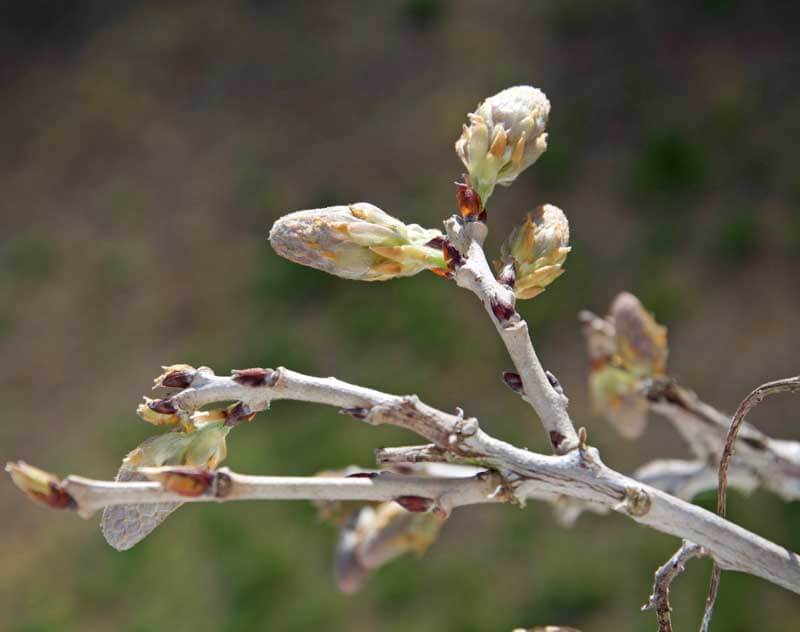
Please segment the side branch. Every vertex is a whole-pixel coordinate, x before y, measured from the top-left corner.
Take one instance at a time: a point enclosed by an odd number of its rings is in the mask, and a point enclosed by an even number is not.
[[[522,503],[529,498],[550,500],[565,497],[614,510],[656,530],[697,543],[723,568],[752,574],[800,594],[800,557],[793,553],[714,514],[612,470],[603,464],[596,448],[583,446],[563,456],[547,456],[516,447],[492,437],[481,430],[477,420],[443,412],[426,405],[413,396],[401,397],[346,383],[334,378],[318,378],[283,369],[252,369],[234,372],[231,377],[216,376],[210,368],[196,370],[185,389],[165,400],[158,400],[155,407],[175,409],[181,415],[213,403],[235,400],[252,411],[263,410],[274,399],[293,399],[329,404],[356,418],[372,424],[386,423],[413,430],[433,443],[439,449],[469,463],[495,469],[504,482],[498,493],[506,493]],[[375,498],[384,499],[397,493],[397,488]],[[365,491],[356,497],[363,499]]]
[[[419,499],[426,508],[448,513],[455,507],[508,500],[498,490],[503,482],[496,473],[484,471],[468,476],[435,477],[398,474],[393,472],[366,472],[351,476],[284,477],[256,476],[237,473],[225,468],[211,471],[196,468],[168,467],[140,468],[151,481],[105,481],[70,475],[58,484],[60,492],[68,495],[73,501],[63,507],[76,509],[82,517],[87,518],[106,506],[149,504],[171,502],[224,502],[242,500],[287,500],[383,502],[413,497]],[[23,464],[8,464],[7,469],[30,467]]]
[[[497,281],[491,271],[482,246],[486,235],[485,223],[477,221],[464,223],[455,216],[445,223],[448,235],[464,257],[463,262],[455,268],[455,280],[458,285],[472,291],[482,302],[504,344],[521,379],[524,396],[541,420],[555,453],[565,454],[578,447],[579,442],[577,433],[567,411],[568,400],[551,382],[537,356],[531,341],[527,324],[516,311],[514,292]]]
[[[669,593],[670,587],[675,578],[684,571],[686,562],[695,557],[702,557],[704,553],[703,548],[689,541],[684,540],[677,552],[662,566],[655,573],[655,579],[652,593],[647,603],[642,607],[642,611],[655,610],[659,628],[659,632],[672,632],[671,609],[669,602]]]

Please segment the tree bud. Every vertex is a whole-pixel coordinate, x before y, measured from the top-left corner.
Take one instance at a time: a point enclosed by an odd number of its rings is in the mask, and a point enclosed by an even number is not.
[[[523,170],[535,162],[547,147],[545,130],[551,105],[544,93],[530,86],[516,86],[502,91],[488,98],[479,105],[475,112],[469,115],[470,125],[465,127],[454,148],[469,172],[470,183],[485,205],[497,184],[509,186]]]
[[[280,255],[296,263],[312,267],[344,278],[367,281],[381,281],[399,277],[414,275],[426,269],[447,270],[441,249],[426,246],[432,239],[443,236],[439,230],[426,229],[416,224],[407,225],[367,202],[294,212],[279,218],[271,228],[269,239],[274,250]]]

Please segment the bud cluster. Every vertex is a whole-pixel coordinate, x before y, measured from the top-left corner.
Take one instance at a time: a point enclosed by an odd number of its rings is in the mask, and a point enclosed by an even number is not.
[[[562,266],[570,250],[569,243],[569,225],[565,215],[556,205],[544,204],[527,215],[522,225],[515,228],[501,249],[502,261],[497,263],[499,281],[513,288],[517,299],[530,299],[543,292],[546,287],[564,272]]]
[[[468,115],[470,124],[464,125],[462,134],[455,145],[456,151],[468,171],[470,184],[485,205],[496,185],[509,186],[521,172],[534,163],[547,148],[545,129],[550,110],[550,103],[543,92],[530,86],[516,86],[502,91],[483,101],[474,112]]]
[[[442,249],[427,244],[443,236],[439,230],[424,228],[416,224],[405,224],[370,203],[353,204],[293,212],[278,219],[273,225],[269,237],[273,249],[280,255],[294,262],[349,279],[368,281],[380,281],[414,275],[426,269],[446,271],[447,266]]]

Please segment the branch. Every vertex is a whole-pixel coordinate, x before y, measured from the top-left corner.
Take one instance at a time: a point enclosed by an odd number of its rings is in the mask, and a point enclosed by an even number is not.
[[[87,518],[106,506],[185,502],[222,502],[246,500],[362,501],[367,502],[389,501],[410,497],[428,501],[425,507],[448,513],[454,508],[467,505],[508,500],[496,492],[502,482],[497,474],[485,471],[469,476],[436,477],[407,475],[390,472],[361,473],[350,477],[279,477],[246,475],[234,472],[227,468],[211,471],[205,469],[167,466],[140,470],[153,480],[125,482],[97,480],[73,475],[66,477],[60,484],[60,489],[71,497],[78,512],[82,517]],[[7,469],[14,469],[19,464],[8,464]]]
[[[755,389],[741,402],[732,419],[725,441],[719,467],[719,482],[717,508],[717,513],[724,518],[726,514],[726,508],[729,466],[734,452],[735,442],[740,431],[744,426],[744,420],[750,411],[768,396],[785,392],[795,392],[800,391],[800,376],[788,378],[765,383]],[[701,628],[701,632],[706,632],[709,626],[719,585],[722,570],[715,560],[712,570],[712,575]]]
[[[677,576],[685,570],[685,564],[690,558],[701,557],[706,554],[701,547],[691,542],[684,540],[677,552],[662,566],[655,573],[655,579],[652,593],[647,603],[642,607],[642,611],[655,610],[658,622],[659,632],[672,632],[671,609],[669,602],[669,590],[672,583]]]
[[[456,265],[455,280],[458,285],[472,291],[482,302],[506,347],[520,377],[525,398],[531,405],[541,420],[556,454],[565,454],[578,447],[578,436],[567,411],[568,399],[552,385],[539,360],[531,342],[527,324],[516,311],[514,292],[497,281],[491,271],[483,249],[486,232],[485,224],[479,221],[462,222],[456,215],[444,223],[449,237],[464,258],[460,265]]]
[[[717,489],[718,483],[718,475],[717,470],[703,460],[690,461],[677,459],[658,459],[644,465],[633,472],[632,477],[656,488],[685,500],[690,501],[700,493]],[[760,482],[750,469],[735,463],[730,470],[730,484],[744,493],[750,493],[758,487]]]
[[[386,423],[413,430],[435,444],[439,449],[496,469],[505,481],[505,489],[520,501],[531,498],[552,500],[564,496],[614,510],[656,530],[697,543],[725,569],[742,571],[759,577],[800,594],[800,556],[716,515],[614,471],[603,464],[596,448],[577,449],[564,456],[546,456],[515,447],[483,433],[476,419],[445,413],[424,404],[414,396],[401,397],[357,386],[332,378],[318,378],[283,369],[254,369],[236,372],[230,377],[215,376],[207,367],[195,372],[188,387],[167,400],[184,412],[209,404],[237,399],[254,411],[263,409],[276,399],[294,399],[329,404],[345,409],[347,413],[368,423]],[[422,491],[415,488],[402,490],[407,495]],[[303,494],[293,491],[292,498],[302,498]],[[355,498],[364,498],[367,493],[361,490]],[[386,496],[392,496],[401,490],[394,488]],[[273,487],[275,493],[288,494]],[[366,489],[356,484],[353,489]]]
[[[721,454],[729,431],[730,417],[712,406],[703,402],[692,392],[679,386],[672,380],[655,380],[649,384],[645,392],[650,404],[650,409],[667,418],[684,438],[692,451],[700,459],[717,461]],[[742,423],[740,429],[741,440],[736,456],[736,467],[750,471],[759,484],[787,501],[800,499],[800,442],[774,439],[763,433],[750,424]]]

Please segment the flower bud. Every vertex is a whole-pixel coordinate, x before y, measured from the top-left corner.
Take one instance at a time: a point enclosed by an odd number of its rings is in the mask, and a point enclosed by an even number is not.
[[[21,461],[14,463],[8,463],[5,469],[10,475],[15,485],[33,500],[53,508],[75,508],[75,501],[62,487],[58,478],[47,472]]]
[[[407,225],[367,202],[347,205],[294,212],[280,218],[273,225],[269,237],[273,249],[280,255],[292,261],[345,278],[366,281],[381,281],[399,277],[414,275],[426,269],[447,269],[441,249],[427,246],[432,239],[443,236],[439,230],[425,229],[415,224]]]
[[[616,331],[616,341],[617,351],[623,365],[637,376],[659,376],[665,374],[668,351],[666,328],[656,322],[652,315],[646,311],[636,296],[624,291],[616,297],[611,307],[611,315]]]
[[[144,397],[144,402],[137,406],[136,412],[139,417],[146,422],[157,426],[176,425],[180,422],[180,417],[177,409],[168,398],[164,399],[152,399]]]
[[[545,130],[551,105],[544,93],[530,86],[516,86],[502,91],[482,102],[474,113],[469,115],[470,125],[465,125],[461,136],[454,146],[469,174],[471,184],[485,205],[497,184],[509,186],[523,170],[535,162],[547,147]]]
[[[517,299],[530,299],[544,291],[545,287],[563,273],[562,265],[569,251],[569,228],[567,218],[559,208],[549,204],[544,204],[528,215],[522,225],[515,228],[501,249],[502,265],[514,262],[514,291]]]
[[[196,373],[196,369],[190,365],[184,364],[175,364],[177,365],[162,366],[163,373],[154,379],[154,389],[158,387],[169,388],[187,388],[191,383]]]

